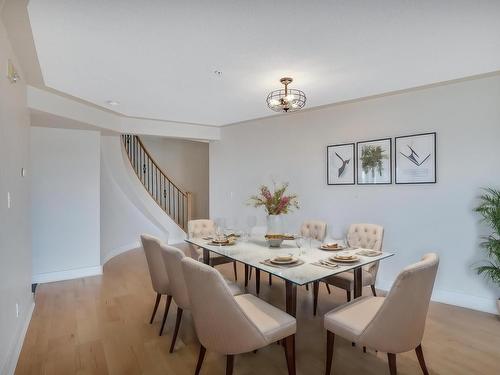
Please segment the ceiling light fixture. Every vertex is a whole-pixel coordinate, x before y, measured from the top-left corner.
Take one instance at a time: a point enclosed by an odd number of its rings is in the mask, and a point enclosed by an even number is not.
[[[284,89],[275,90],[269,93],[266,100],[268,107],[272,110],[278,112],[289,112],[296,111],[301,109],[305,106],[306,100],[306,96],[304,92],[300,90],[294,89],[289,89],[288,86],[294,80],[289,77],[284,77],[279,80],[285,86]]]
[[[118,101],[110,100],[106,101],[107,104],[112,106],[116,106],[120,104]]]

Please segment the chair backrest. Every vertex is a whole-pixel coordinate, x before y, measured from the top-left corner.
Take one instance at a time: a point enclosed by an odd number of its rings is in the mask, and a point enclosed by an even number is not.
[[[188,221],[188,238],[198,238],[215,234],[215,224],[213,220],[207,219],[200,219],[196,220],[192,220]]]
[[[351,224],[348,230],[347,237],[347,241],[349,246],[365,248],[380,251],[382,250],[384,233],[384,229],[382,226],[374,224]],[[375,279],[378,271],[379,262],[376,262],[363,267],[363,269],[373,274]]]
[[[184,252],[177,248],[166,245],[162,245],[161,252],[168,275],[170,283],[171,294],[177,306],[183,309],[190,309],[190,302],[184,277],[181,262],[185,257]]]
[[[310,220],[308,221],[304,221],[301,226],[300,231],[301,236],[305,237],[309,237],[321,242],[325,239],[326,235],[327,225],[325,222],[317,220]]]
[[[214,268],[186,257],[181,261],[191,303],[191,311],[199,341],[207,349],[223,354],[235,354],[247,352],[266,345],[265,338],[252,321],[248,319],[237,303],[229,288],[220,273]]]
[[[412,350],[421,343],[429,304],[438,267],[439,259],[436,254],[431,253],[423,256],[422,260],[403,269],[398,276],[380,309],[360,337],[361,342],[365,345],[384,352],[393,353],[399,353]]]
[[[353,246],[376,250],[378,251],[382,250],[382,246],[384,233],[384,229],[382,226],[374,224],[351,224],[348,230],[347,239],[349,246]]]
[[[142,234],[140,237],[145,254],[153,288],[156,292],[161,294],[165,293],[165,285],[169,285],[169,281],[166,268],[163,261],[161,248],[162,244],[158,238],[146,234]]]

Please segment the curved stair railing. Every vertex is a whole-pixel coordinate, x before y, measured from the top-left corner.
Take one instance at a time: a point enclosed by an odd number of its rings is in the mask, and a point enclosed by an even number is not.
[[[130,162],[137,176],[150,195],[169,217],[174,221],[185,231],[187,231],[187,222],[191,219],[192,201],[191,193],[182,191],[166,174],[159,166],[151,156],[144,146],[139,137],[135,135],[123,134],[121,136],[123,146]]]

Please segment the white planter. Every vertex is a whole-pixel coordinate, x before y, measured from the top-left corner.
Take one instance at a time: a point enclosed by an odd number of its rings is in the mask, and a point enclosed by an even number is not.
[[[497,304],[497,309],[500,316],[500,298],[499,299],[498,298],[496,302]]]
[[[284,231],[283,226],[283,215],[268,215],[267,220],[267,234],[283,234]]]

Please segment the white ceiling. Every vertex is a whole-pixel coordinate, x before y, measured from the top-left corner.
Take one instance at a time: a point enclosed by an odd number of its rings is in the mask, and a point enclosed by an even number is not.
[[[109,100],[119,101],[121,105],[111,108],[128,116],[213,125],[222,125],[272,115],[264,102],[268,91],[279,87],[279,78],[288,74],[295,79],[293,87],[305,90],[308,100],[306,108],[500,70],[500,1],[460,0],[438,1],[428,0],[302,1],[256,0],[183,1],[147,0],[31,0],[28,9],[36,47],[44,79],[47,86],[102,106]],[[216,77],[213,70],[222,70],[222,77]]]

